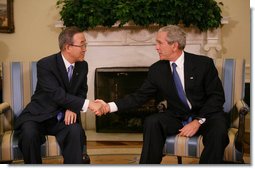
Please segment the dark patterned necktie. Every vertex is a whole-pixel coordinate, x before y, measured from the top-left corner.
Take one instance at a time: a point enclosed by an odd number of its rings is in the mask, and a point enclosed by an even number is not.
[[[67,74],[68,72],[68,78],[70,82],[72,77],[73,71],[73,65],[70,65],[68,68]]]

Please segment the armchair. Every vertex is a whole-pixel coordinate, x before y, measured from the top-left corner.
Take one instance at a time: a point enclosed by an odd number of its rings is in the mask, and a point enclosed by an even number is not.
[[[227,114],[229,122],[229,133],[228,133],[230,141],[229,145],[226,147],[224,155],[224,161],[234,163],[244,163],[243,156],[244,152],[243,151],[244,138],[245,130],[245,115],[249,112],[249,108],[243,100],[244,96],[245,72],[245,61],[242,59],[214,59],[214,62],[219,74],[219,76],[222,81],[225,94],[225,99],[224,110]],[[196,135],[190,138],[177,135],[167,136],[164,149],[164,154],[167,155],[177,156],[178,163],[181,164],[182,162],[182,157],[192,157],[199,158],[203,149],[202,136],[200,135]],[[166,102],[161,102],[161,106],[158,107],[162,108],[167,107]]]
[[[13,129],[14,123],[26,104],[29,102],[32,94],[35,90],[37,79],[36,62],[8,62],[2,64],[3,90],[3,100],[4,102],[0,104],[0,163],[11,163],[15,160],[23,160],[22,154],[18,146],[18,139],[16,134]],[[52,157],[61,155],[61,151],[57,142],[55,136],[47,135],[45,143],[41,145],[41,152],[43,158]],[[84,163],[89,163],[89,158],[87,155],[87,151],[86,142],[84,144]]]

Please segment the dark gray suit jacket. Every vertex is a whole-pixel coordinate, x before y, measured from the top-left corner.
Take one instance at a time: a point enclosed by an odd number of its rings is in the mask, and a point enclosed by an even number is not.
[[[87,95],[87,89],[88,91],[87,82],[88,65],[86,61],[78,62],[75,63],[75,67],[73,71],[73,75],[71,80],[69,83],[67,72],[62,58],[61,53],[57,53],[42,59],[37,62],[37,80],[38,78],[36,89],[31,99],[31,101],[25,108],[17,119],[15,123],[15,128],[18,128],[24,121],[31,120],[41,122],[52,117],[56,116],[59,111],[64,111],[68,109],[78,114],[78,120],[79,118],[81,110]]]
[[[115,102],[119,110],[125,109],[133,107],[138,107],[150,98],[157,97],[167,101],[167,111],[171,112],[177,117],[185,120],[188,116],[192,115],[195,117],[207,117],[212,115],[216,113],[223,113],[223,105],[225,101],[224,92],[221,81],[219,79],[217,70],[211,58],[205,56],[201,56],[185,52],[184,53],[184,69],[185,91],[188,98],[192,106],[192,110],[188,110],[183,104],[179,98],[175,86],[172,75],[171,70],[170,62],[165,60],[161,60],[155,63],[149,68],[148,77],[140,88],[134,93],[127,96],[122,99],[116,100]]]

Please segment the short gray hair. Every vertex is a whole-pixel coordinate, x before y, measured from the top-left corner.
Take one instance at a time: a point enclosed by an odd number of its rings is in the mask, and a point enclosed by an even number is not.
[[[166,39],[169,44],[176,42],[179,44],[179,49],[183,50],[185,48],[186,44],[186,34],[184,30],[178,26],[176,25],[170,25],[160,28],[158,32],[167,32],[167,39]]]
[[[61,51],[63,50],[65,45],[68,44],[73,44],[73,36],[78,33],[83,33],[83,32],[80,28],[73,26],[72,27],[68,27],[63,30],[59,35],[58,39],[59,43],[59,47]]]

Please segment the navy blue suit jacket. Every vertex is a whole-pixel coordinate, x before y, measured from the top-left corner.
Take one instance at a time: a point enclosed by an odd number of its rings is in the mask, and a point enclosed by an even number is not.
[[[67,72],[62,58],[61,53],[57,53],[42,59],[37,62],[37,84],[35,92],[31,98],[31,102],[27,105],[15,122],[15,128],[18,128],[24,121],[31,120],[40,122],[53,117],[56,116],[59,111],[64,111],[68,109],[78,114],[78,120],[79,118],[81,110],[87,95],[87,89],[88,91],[87,82],[88,65],[86,61],[78,62],[75,63],[75,67],[73,71],[73,75],[71,80],[69,83]]]

